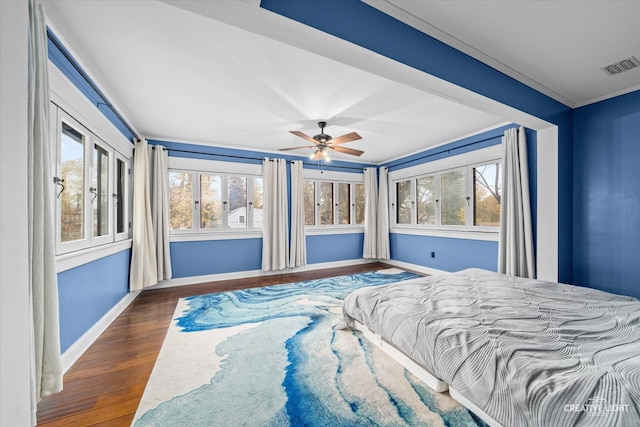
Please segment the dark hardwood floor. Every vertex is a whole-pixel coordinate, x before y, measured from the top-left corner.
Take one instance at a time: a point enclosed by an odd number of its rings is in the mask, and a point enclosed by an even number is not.
[[[178,300],[187,296],[308,280],[363,272],[391,267],[382,263],[371,263],[345,267],[222,281],[146,291],[142,292],[131,304],[107,329],[64,376],[64,391],[41,400],[38,409],[38,426],[56,426],[129,426],[133,418],[163,342]]]

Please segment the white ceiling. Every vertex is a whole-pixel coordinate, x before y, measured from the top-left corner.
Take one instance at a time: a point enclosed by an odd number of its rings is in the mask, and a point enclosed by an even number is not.
[[[640,67],[615,76],[606,75],[602,68],[632,56],[640,60],[640,0],[606,0],[602,1],[584,0],[522,0],[516,1],[458,0],[436,1],[394,0],[366,0],[367,3],[505,73],[573,108],[632,91],[640,89]]]
[[[504,124],[506,119],[451,100],[456,96],[436,96],[406,82],[399,82],[345,63],[353,59],[335,60],[341,41],[260,9],[254,1],[96,1],[52,0],[44,4],[53,28],[130,123],[143,137],[274,152],[279,148],[305,145],[305,141],[287,132],[298,129],[312,136],[317,133],[316,121],[327,120],[329,124],[325,131],[335,137],[353,130],[364,138],[346,145],[366,152],[359,158],[335,152],[333,159],[380,163]],[[638,27],[616,31],[616,37],[635,33],[635,47],[624,48],[605,32],[609,50],[590,52],[599,33],[592,28],[587,42],[568,36],[566,45],[573,49],[573,58],[588,54],[603,82],[589,69],[566,67],[558,59],[567,53],[561,48],[529,43],[547,33],[557,34],[579,25],[559,19],[552,12],[542,16],[530,2],[521,2],[524,13],[508,2],[424,2],[376,2],[376,6],[426,32],[436,32],[441,37],[456,34],[455,41],[470,54],[484,55],[484,60],[510,65],[511,75],[570,105],[626,90],[640,83],[640,72],[634,71],[608,78],[599,68],[634,54],[640,58]],[[620,19],[630,19],[626,14],[640,2],[624,2],[627,9],[587,7],[580,17],[597,16],[603,21],[608,11],[616,11]],[[534,22],[508,26],[506,34],[494,31],[497,23],[519,15]],[[545,29],[522,37],[520,51],[512,33],[518,27],[531,28],[534,24]],[[299,47],[308,33],[320,40],[313,53]],[[351,56],[371,57],[375,54],[357,52]],[[301,150],[288,153],[306,155],[312,150]]]

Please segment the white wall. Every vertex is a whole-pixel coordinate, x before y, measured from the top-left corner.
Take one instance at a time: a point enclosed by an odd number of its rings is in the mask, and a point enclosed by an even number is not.
[[[30,402],[30,336],[28,280],[27,173],[27,71],[28,35],[28,0],[0,0],[0,121],[0,341],[0,426],[27,426],[32,424]]]

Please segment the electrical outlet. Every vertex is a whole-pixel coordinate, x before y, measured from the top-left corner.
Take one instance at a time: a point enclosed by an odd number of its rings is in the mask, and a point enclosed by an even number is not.
[[[435,252],[432,251],[431,254],[431,258],[435,258]]]

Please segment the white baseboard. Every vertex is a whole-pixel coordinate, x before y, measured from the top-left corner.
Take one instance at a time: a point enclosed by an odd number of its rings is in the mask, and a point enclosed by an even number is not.
[[[133,291],[126,295],[95,324],[62,354],[61,358],[63,374],[71,367],[122,312],[127,308],[141,291]]]
[[[448,274],[449,272],[442,270],[432,268],[410,263],[400,261],[392,260],[384,260],[380,261],[403,269],[416,271],[422,273],[432,275],[437,275]]]
[[[304,266],[274,271],[253,270],[227,273],[223,273],[207,275],[179,278],[162,281],[156,285],[144,289],[151,290],[177,286],[181,286],[216,281],[255,277],[301,272],[315,270],[325,269],[376,262],[379,260],[361,259],[346,260],[322,263],[310,264]]]

